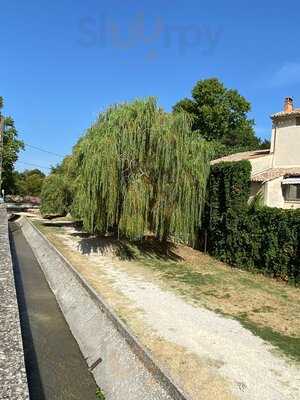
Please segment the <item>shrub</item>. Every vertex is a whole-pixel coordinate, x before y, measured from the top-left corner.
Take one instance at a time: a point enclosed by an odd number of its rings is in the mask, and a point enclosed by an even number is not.
[[[250,193],[250,184],[251,164],[247,161],[239,162],[223,162],[213,165],[210,172],[207,189],[207,197],[206,208],[204,216],[204,227],[207,231],[208,235],[208,251],[222,259],[224,258],[224,249],[226,249],[226,243],[227,237],[226,232],[232,223],[232,229],[236,224],[236,214],[247,207],[247,203]]]
[[[208,186],[208,194],[204,225],[207,232],[207,246],[209,252],[221,260],[230,264],[251,270],[258,270],[266,274],[282,279],[296,282],[300,282],[300,248],[299,244],[300,236],[300,210],[284,210],[275,208],[248,206],[247,202],[249,197],[251,168],[248,160],[234,163],[222,163],[212,166]]]

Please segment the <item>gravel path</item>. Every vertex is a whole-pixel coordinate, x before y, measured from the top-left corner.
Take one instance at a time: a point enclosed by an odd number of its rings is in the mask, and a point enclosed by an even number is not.
[[[275,353],[274,348],[246,329],[237,321],[223,317],[211,311],[190,305],[181,298],[172,292],[164,291],[159,287],[138,277],[131,276],[103,259],[101,263],[102,269],[112,278],[114,288],[120,291],[133,302],[138,309],[142,310],[142,316],[145,322],[161,336],[167,340],[183,347],[197,355],[202,359],[208,359],[213,361],[219,366],[218,373],[231,383],[233,394],[243,400],[300,400],[300,369]]]
[[[271,344],[267,343],[247,330],[237,321],[217,314],[204,308],[193,306],[173,292],[164,289],[140,275],[130,273],[116,265],[111,257],[91,251],[93,252],[86,256],[90,261],[108,276],[114,289],[120,292],[132,302],[134,310],[139,310],[138,315],[149,328],[166,341],[186,349],[186,351],[196,355],[203,362],[207,361],[207,365],[215,365],[215,372],[229,382],[233,397],[243,400],[300,400],[300,371],[299,364],[294,364],[279,353]],[[66,245],[76,251],[80,251],[75,239],[62,235],[61,237]]]

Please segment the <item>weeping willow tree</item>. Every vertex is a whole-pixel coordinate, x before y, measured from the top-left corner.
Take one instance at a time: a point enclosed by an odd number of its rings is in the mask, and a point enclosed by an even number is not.
[[[161,240],[171,237],[189,243],[193,242],[200,223],[205,196],[206,183],[209,170],[209,149],[206,142],[193,136],[191,129],[192,122],[190,117],[184,113],[168,114],[159,108],[153,98],[121,105],[113,106],[101,115],[98,120],[89,130],[81,142],[76,155],[80,171],[74,208],[83,221],[84,228],[89,232],[105,233],[109,231],[115,231],[132,239],[142,238],[147,232],[152,232]]]

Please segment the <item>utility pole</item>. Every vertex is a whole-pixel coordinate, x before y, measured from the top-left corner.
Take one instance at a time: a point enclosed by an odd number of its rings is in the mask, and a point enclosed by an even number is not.
[[[1,112],[0,115],[0,198],[2,193],[1,191],[2,185],[2,174],[3,156],[3,145],[4,127],[4,116],[1,115]]]

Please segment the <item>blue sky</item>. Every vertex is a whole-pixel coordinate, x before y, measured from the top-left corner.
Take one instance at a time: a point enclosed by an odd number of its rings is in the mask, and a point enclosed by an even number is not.
[[[190,91],[197,80],[210,77],[218,77],[229,87],[235,88],[252,103],[251,117],[255,119],[257,134],[264,138],[270,136],[271,123],[268,115],[281,110],[284,96],[293,96],[296,104],[300,107],[300,57],[297,45],[300,34],[299,21],[300,3],[295,1],[227,1],[172,0],[134,1],[56,0],[52,1],[38,0],[1,0],[0,42],[1,46],[0,81],[0,94],[5,100],[5,114],[13,115],[20,137],[27,143],[63,155],[69,153],[73,145],[84,131],[96,118],[97,114],[111,104],[149,95],[156,96],[160,105],[169,110],[177,100],[190,95]],[[29,167],[25,162],[47,167],[58,162],[59,157],[28,148],[21,156],[16,168],[21,170]]]

